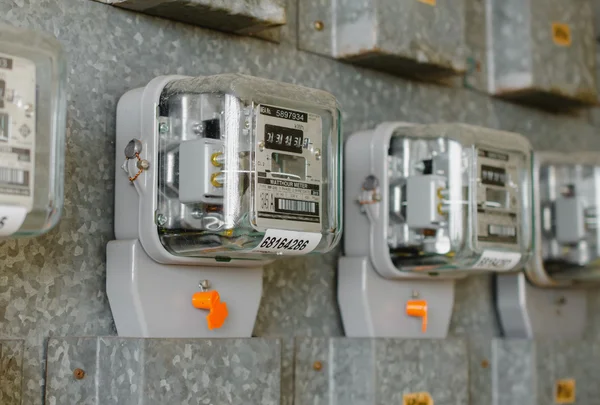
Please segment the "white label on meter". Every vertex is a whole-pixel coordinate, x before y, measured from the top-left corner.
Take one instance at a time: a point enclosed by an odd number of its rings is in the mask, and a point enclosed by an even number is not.
[[[8,236],[14,233],[19,230],[27,215],[27,208],[20,206],[12,206],[0,205],[0,237]]]
[[[26,59],[0,53],[0,203],[25,207],[27,212],[31,211],[33,205],[36,127],[36,71],[34,63]]]
[[[310,252],[316,248],[322,237],[322,233],[302,232],[273,229],[268,229],[259,245],[252,251],[261,253],[291,255],[302,255]]]
[[[506,271],[514,269],[521,259],[521,254],[516,252],[505,252],[501,251],[485,250],[479,260],[473,265],[472,269],[483,270]]]
[[[285,228],[298,231],[321,232],[322,215],[323,171],[323,160],[327,158],[322,149],[322,120],[319,115],[262,104],[258,106],[257,117],[257,140],[258,146],[256,150],[256,196],[255,200],[256,222],[257,229]]]

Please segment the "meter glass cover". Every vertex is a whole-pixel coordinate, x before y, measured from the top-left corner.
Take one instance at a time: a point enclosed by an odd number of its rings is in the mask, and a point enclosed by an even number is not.
[[[159,160],[158,231],[164,247],[174,255],[195,257],[258,258],[265,254],[302,254],[328,251],[335,245],[341,232],[340,181],[340,153],[339,112],[335,98],[330,93],[239,75],[222,75],[214,77],[181,79],[165,86],[160,100],[157,126],[159,139]]]
[[[526,140],[515,134],[507,134],[522,140],[522,144],[498,141],[504,134],[490,134],[488,129],[462,125],[449,124],[445,125],[419,126],[402,128],[392,136],[388,155],[389,191],[389,218],[387,237],[392,262],[401,270],[432,272],[454,270],[481,270],[504,271],[513,270],[528,259],[531,246],[530,214],[531,208],[530,197],[531,184],[530,149]]]
[[[62,210],[64,187],[63,171],[64,165],[66,101],[65,95],[66,79],[66,62],[61,46],[57,40],[31,31],[0,25],[0,237],[33,236],[46,232],[58,222]]]
[[[537,242],[540,248],[543,270],[552,278],[558,281],[580,281],[591,280],[600,281],[600,228],[598,224],[598,214],[600,210],[600,156],[591,156],[591,154],[554,154],[554,158],[546,158],[538,166],[535,173],[538,183],[536,203],[539,214],[537,225]]]

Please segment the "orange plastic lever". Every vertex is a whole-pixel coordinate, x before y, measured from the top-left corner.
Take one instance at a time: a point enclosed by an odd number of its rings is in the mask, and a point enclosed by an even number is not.
[[[213,291],[196,292],[192,297],[192,305],[198,309],[206,309],[210,311],[206,318],[209,330],[211,330],[222,327],[228,315],[228,311],[226,303],[220,301],[220,296],[217,291],[211,290]]]
[[[406,314],[410,316],[418,317],[422,317],[422,331],[425,332],[427,331],[428,315],[428,308],[426,300],[409,300],[406,305]]]

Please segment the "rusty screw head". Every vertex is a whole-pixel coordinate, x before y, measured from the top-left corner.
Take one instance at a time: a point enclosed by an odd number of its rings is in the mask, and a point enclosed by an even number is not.
[[[314,22],[314,26],[315,30],[320,31],[322,31],[324,28],[324,23],[322,21],[318,20]]]
[[[74,378],[78,380],[80,380],[84,378],[85,376],[85,371],[79,368],[76,368],[73,372]]]
[[[320,371],[322,368],[323,367],[321,361],[315,361],[313,364],[313,369],[316,371]]]
[[[483,360],[481,363],[481,367],[484,368],[488,368],[489,366],[489,362],[487,360]]]

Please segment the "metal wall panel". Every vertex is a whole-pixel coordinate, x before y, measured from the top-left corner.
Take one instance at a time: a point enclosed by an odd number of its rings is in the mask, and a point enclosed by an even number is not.
[[[22,382],[23,378],[22,374],[23,364],[23,340],[0,340],[0,404],[5,405],[21,405],[22,395]]]
[[[351,338],[308,338],[296,340],[295,405],[324,404],[378,405],[403,403],[404,395],[428,392],[436,405],[455,405],[468,403],[468,361],[465,341],[458,339],[434,340],[371,339]]]
[[[395,74],[413,76],[423,79],[438,79],[463,73],[465,69],[465,0],[457,0],[450,2],[430,0],[346,0],[337,1],[308,0],[299,2],[299,48],[352,63]]]
[[[514,404],[533,405],[560,403],[556,398],[559,382],[574,383],[573,401],[568,403],[591,405],[600,403],[600,389],[595,378],[600,371],[600,346],[597,340],[584,340],[578,341],[508,339],[490,338],[491,339],[475,338],[469,341],[469,352],[471,359],[471,372],[470,379],[471,405],[489,404],[500,405],[510,405]],[[483,368],[481,362],[486,362]]]
[[[286,12],[283,0],[95,0],[134,11],[139,11],[156,16],[233,33],[242,34],[256,34],[271,28],[286,24]],[[279,41],[278,30],[272,30],[267,35],[266,39]]]
[[[594,32],[591,0],[577,0],[566,2],[559,0],[487,0],[488,45],[490,52],[488,61],[491,80],[488,90],[495,95],[551,109],[564,109],[597,103]]]
[[[100,338],[78,338],[50,339],[48,347],[46,401],[50,404],[74,404],[103,405],[107,404],[134,405],[142,404],[149,405],[207,403],[280,405],[281,357],[281,341],[274,339],[135,339],[104,337]]]

